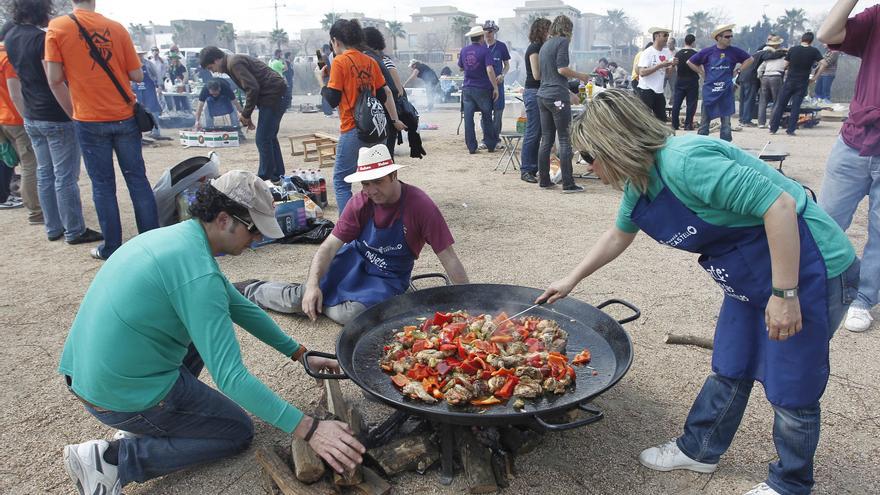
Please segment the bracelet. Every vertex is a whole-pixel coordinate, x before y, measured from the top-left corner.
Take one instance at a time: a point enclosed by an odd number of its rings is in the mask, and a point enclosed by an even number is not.
[[[792,299],[798,297],[798,286],[790,289],[779,289],[772,286],[772,295],[778,297],[785,299]]]
[[[313,422],[310,428],[304,437],[303,440],[308,443],[310,441],[314,434],[317,429],[320,422],[317,418],[312,418]]]
[[[291,355],[291,359],[295,361],[299,361],[302,357],[308,350],[304,345],[300,345],[300,346],[297,351],[292,354],[294,355]]]

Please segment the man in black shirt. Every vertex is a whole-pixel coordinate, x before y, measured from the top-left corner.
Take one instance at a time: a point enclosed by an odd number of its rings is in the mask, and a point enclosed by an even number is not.
[[[775,104],[770,124],[770,133],[775,134],[779,127],[782,116],[789,102],[791,106],[787,131],[787,135],[794,135],[796,130],[802,102],[807,93],[809,85],[825,70],[824,56],[812,44],[814,37],[813,32],[805,32],[801,38],[801,45],[791,48],[785,58],[787,62],[787,75],[779,99]],[[810,76],[813,64],[819,63],[814,79]]]
[[[6,33],[5,44],[10,61],[19,78],[9,85],[10,94],[23,116],[25,130],[31,142],[37,162],[37,186],[48,240],[53,241],[64,238],[68,244],[88,243],[103,240],[102,234],[85,227],[78,183],[81,153],[75,134],[74,124],[59,104],[49,87],[43,63],[46,32],[42,29],[48,25],[53,3],[46,0],[15,0],[12,5],[12,15],[15,25]]]
[[[687,61],[698,52],[694,48],[695,37],[692,33],[685,36],[685,47],[676,53],[675,57],[678,62],[672,110],[672,126],[674,130],[679,130],[679,117],[682,103],[685,99],[687,103],[684,130],[694,130],[693,121],[696,109],[699,87],[699,75],[688,66]]]
[[[434,101],[440,90],[439,85],[439,79],[434,71],[427,65],[417,60],[413,59],[410,63],[410,67],[412,72],[407,80],[403,84],[404,88],[415,78],[421,79],[425,88],[426,94],[428,111],[433,111]]]

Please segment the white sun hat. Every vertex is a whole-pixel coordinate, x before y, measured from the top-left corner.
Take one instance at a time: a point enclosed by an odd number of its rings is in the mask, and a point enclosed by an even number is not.
[[[351,183],[374,180],[385,176],[406,166],[394,163],[386,144],[378,144],[372,147],[360,147],[356,172],[343,178],[345,182]]]
[[[483,27],[478,25],[471,28],[464,36],[468,38],[485,35],[485,31]]]

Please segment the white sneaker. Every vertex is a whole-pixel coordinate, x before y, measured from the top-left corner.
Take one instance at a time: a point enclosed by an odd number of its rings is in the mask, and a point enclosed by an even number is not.
[[[716,469],[718,464],[712,464],[702,463],[694,460],[685,455],[678,447],[674,439],[664,444],[643,450],[639,456],[639,462],[644,466],[651,469],[664,472],[681,469],[689,470],[701,473],[713,473]]]
[[[141,435],[122,430],[117,430],[115,434],[113,435],[112,440],[116,441],[117,440],[122,440],[127,439],[129,440],[139,438],[141,437]]]
[[[122,495],[121,486],[118,475],[118,468],[104,461],[102,456],[109,446],[108,442],[104,440],[93,440],[82,443],[64,446],[64,462],[67,473],[75,483],[80,495]]]
[[[873,320],[872,316],[867,308],[856,306],[851,306],[849,307],[844,325],[847,330],[854,332],[863,332],[869,329]]]
[[[767,485],[766,483],[762,482],[754,487],[743,495],[782,495],[772,488]]]

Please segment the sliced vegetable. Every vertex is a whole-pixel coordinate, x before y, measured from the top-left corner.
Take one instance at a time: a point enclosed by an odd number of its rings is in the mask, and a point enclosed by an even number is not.
[[[576,355],[572,361],[572,364],[577,365],[583,365],[588,364],[591,360],[591,353],[589,349],[585,348],[585,349]]]
[[[397,374],[391,378],[393,383],[400,388],[402,388],[407,385],[410,381],[405,375],[399,373]]]
[[[489,396],[491,397],[471,401],[471,404],[477,406],[489,406],[499,404],[503,401],[494,396]]]

